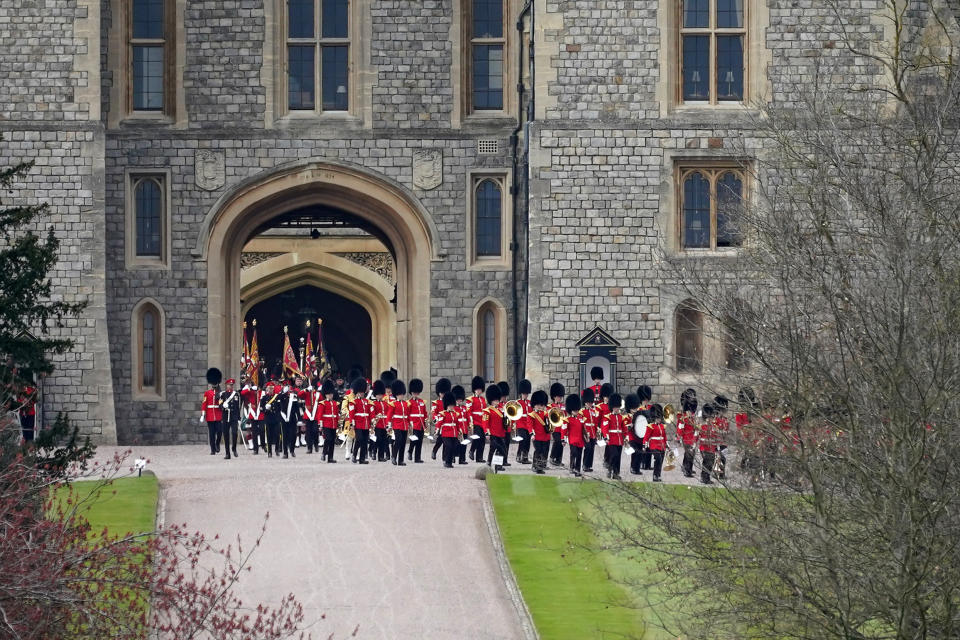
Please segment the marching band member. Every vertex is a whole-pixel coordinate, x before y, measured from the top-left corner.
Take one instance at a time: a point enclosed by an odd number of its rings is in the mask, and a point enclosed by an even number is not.
[[[451,393],[452,388],[450,380],[446,378],[440,378],[435,385],[435,390],[437,397],[431,404],[431,419],[434,423],[435,436],[434,434],[435,442],[432,452],[431,457],[434,461],[436,459],[438,450],[443,446],[442,438],[436,428],[436,421],[440,412],[444,411],[443,401],[444,397],[447,393]]]
[[[410,394],[409,404],[410,410],[410,444],[407,458],[412,460],[416,463],[423,463],[422,456],[422,448],[426,430],[427,410],[424,401],[420,396],[423,390],[423,381],[417,378],[410,380],[409,388]]]
[[[637,395],[641,401],[640,409],[647,418],[649,423],[649,417],[646,413],[650,409],[652,398],[652,390],[650,386],[646,385],[642,385],[637,388]],[[652,469],[652,454],[647,447],[643,447],[639,468],[642,470],[648,470]],[[640,434],[641,441],[644,434]]]
[[[265,417],[267,436],[267,447],[268,457],[272,458],[274,449],[279,455],[280,419],[280,401],[281,390],[279,383],[273,382],[266,387],[266,392],[261,400],[261,407]]]
[[[563,466],[563,457],[565,430],[564,426],[553,430],[552,435],[552,446],[550,452],[550,459],[551,463],[557,466]],[[563,404],[565,395],[565,389],[563,384],[558,382],[551,385],[550,390],[551,403],[547,409],[557,409],[563,411]]]
[[[266,449],[266,444],[264,430],[264,420],[265,416],[261,404],[265,391],[258,389],[258,385],[245,385],[241,392],[241,396],[244,402],[247,422],[250,426],[253,449],[254,455],[258,455],[260,447]]]
[[[322,383],[321,392],[325,399],[319,402],[317,417],[318,426],[322,429],[323,442],[322,457],[328,463],[336,463],[334,456],[334,450],[336,443],[336,435],[339,415],[338,404],[334,399],[336,389],[334,383],[328,379]]]
[[[219,442],[221,434],[222,408],[219,402],[217,384],[210,383],[209,387],[202,396],[201,421],[205,421],[208,427],[208,433],[210,449],[210,455],[216,455],[219,451]]]
[[[466,395],[464,387],[457,385],[453,387],[452,392],[456,400],[456,408],[458,419],[458,428],[461,440],[468,438],[470,423],[470,407],[466,400]],[[468,464],[466,457],[467,455],[467,444],[458,444],[458,450],[459,464],[464,465]]]
[[[713,405],[708,403],[703,406],[702,413],[702,417],[703,421],[701,425],[698,438],[699,448],[701,456],[701,471],[700,480],[701,484],[712,484],[711,475],[716,458],[717,445],[716,444],[716,429],[714,425],[715,410]]]
[[[238,426],[241,414],[240,407],[241,399],[239,393],[234,389],[235,379],[231,378],[225,382],[226,390],[220,394],[219,401],[222,408],[222,424],[224,447],[226,451],[225,459],[231,459],[231,448],[233,457],[237,456],[237,446]]]
[[[372,402],[366,399],[367,383],[364,378],[358,377],[351,385],[354,397],[349,409],[349,417],[355,432],[355,441],[353,457],[353,462],[357,463],[359,457],[359,464],[368,464],[367,457],[369,432],[372,421],[374,408]]]
[[[715,396],[714,404],[716,415],[714,422],[718,450],[717,457],[719,461],[717,477],[721,479],[725,477],[726,460],[725,451],[727,447],[727,442],[729,437],[730,425],[726,415],[729,403],[729,399],[722,395]]]
[[[667,438],[665,426],[663,422],[664,415],[662,406],[658,404],[653,404],[648,411],[650,416],[644,442],[651,451],[653,458],[653,482],[661,482],[662,466],[664,455],[667,445]]]
[[[565,401],[565,408],[567,415],[566,424],[567,436],[570,447],[570,470],[572,474],[579,477],[581,473],[581,463],[585,442],[585,429],[581,410],[582,406],[580,396],[576,394],[569,394]]]
[[[352,385],[358,378],[362,380],[362,375],[354,369],[350,373],[359,373],[349,378],[350,382],[346,393],[341,400],[340,405],[340,417],[342,421],[342,425],[344,440],[345,460],[350,460],[355,458],[355,452],[356,442],[355,433],[350,416],[350,412],[355,396]]]
[[[539,390],[532,394],[531,399],[532,410],[530,414],[531,419],[529,424],[532,428],[534,450],[532,464],[533,471],[538,474],[544,474],[547,464],[547,459],[551,436],[547,425],[546,410],[548,399],[545,391]]]
[[[630,423],[630,427],[628,430],[628,441],[630,446],[633,450],[630,457],[630,473],[634,475],[642,475],[641,466],[644,454],[644,443],[643,441],[644,433],[638,433],[638,418],[642,415],[646,417],[641,411],[641,400],[639,394],[628,394],[625,399],[625,413],[629,419]]]
[[[483,397],[485,382],[481,376],[474,376],[471,382],[472,395],[468,400],[471,429],[471,442],[469,446],[469,459],[476,462],[483,462],[486,439],[482,422],[487,404]]]
[[[698,402],[695,397],[691,398],[688,394],[682,394],[681,399],[681,413],[677,419],[677,437],[684,449],[682,467],[684,476],[691,479],[694,475],[693,468],[695,458],[697,437],[696,422],[696,414]]]
[[[581,418],[584,428],[584,446],[582,462],[582,471],[588,473],[593,471],[593,461],[596,445],[597,447],[597,437],[599,422],[599,412],[595,406],[595,394],[591,387],[583,390],[581,399],[583,407],[581,414]]]
[[[490,434],[490,448],[487,461],[488,466],[492,466],[493,455],[500,455],[506,461],[506,452],[505,443],[507,432],[503,411],[499,403],[502,398],[501,388],[496,384],[490,384],[485,393],[486,406],[483,412],[482,423],[485,433]],[[496,465],[495,471],[503,467]]]
[[[443,449],[442,457],[444,468],[453,468],[453,460],[459,446],[458,437],[460,433],[459,413],[456,409],[456,398],[452,392],[448,390],[441,398],[440,410],[434,413],[434,420],[437,437],[442,443]],[[441,386],[438,381],[438,388]]]
[[[504,420],[504,427],[506,432],[504,438],[504,449],[503,453],[504,457],[504,467],[513,466],[509,461],[509,452],[511,441],[510,432],[513,427],[509,420]],[[496,384],[500,388],[501,397],[498,404],[501,414],[503,414],[507,400],[510,396],[510,389],[509,384],[505,381],[501,381]]]
[[[622,450],[629,424],[629,420],[621,413],[622,397],[615,393],[610,395],[608,400],[610,411],[603,419],[601,426],[602,432],[607,441],[606,447],[608,470],[607,477],[619,481]]]
[[[529,456],[532,430],[529,417],[532,407],[529,397],[532,390],[532,385],[529,380],[525,379],[520,381],[518,388],[519,396],[517,401],[521,406],[523,410],[523,414],[516,424],[517,435],[521,438],[517,448],[516,461],[520,464],[530,464]]]
[[[406,466],[404,455],[409,419],[410,408],[408,402],[405,398],[406,392],[406,387],[403,381],[398,379],[392,382],[391,389],[393,400],[387,407],[387,421],[393,430],[394,436],[392,455],[392,464],[398,466]]]
[[[310,385],[302,398],[303,404],[303,419],[306,429],[306,439],[307,453],[311,455],[315,449],[318,453],[320,451],[319,442],[320,435],[319,430],[319,416],[322,402],[322,398],[321,390]]]
[[[609,401],[610,397],[613,393],[613,388],[611,383],[605,383],[601,386],[600,395],[598,396],[599,402],[596,406],[598,416],[597,421],[598,429],[602,436],[602,428],[603,420],[611,413]],[[604,468],[609,470],[609,457],[610,453],[609,449],[604,448],[604,456],[603,460]]]
[[[376,380],[373,385],[373,424],[376,441],[370,448],[369,454],[370,458],[380,462],[384,462],[388,459],[389,453],[389,445],[387,431],[388,424],[386,418],[387,411],[389,406],[386,397],[386,387],[383,380]]]
[[[283,394],[280,404],[280,417],[282,421],[282,440],[283,458],[295,457],[295,451],[301,414],[301,403],[299,395],[299,389],[290,385],[288,380],[283,389]]]

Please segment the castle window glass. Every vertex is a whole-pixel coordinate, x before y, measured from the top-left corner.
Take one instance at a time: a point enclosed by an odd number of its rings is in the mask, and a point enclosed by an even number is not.
[[[483,362],[483,377],[487,380],[494,380],[496,377],[496,323],[494,313],[492,309],[488,308],[483,312],[482,324],[483,337],[482,341],[484,353]]]
[[[157,320],[156,313],[151,309],[146,309],[142,316],[142,341],[141,345],[142,363],[142,377],[141,375],[142,388],[156,387],[157,374],[156,367],[157,363],[155,349],[157,341]]]
[[[682,102],[715,104],[725,102],[741,102],[744,97],[746,26],[744,0],[683,0],[681,4],[680,35],[680,81]]]
[[[502,202],[503,198],[501,186],[492,177],[480,181],[474,192],[476,217],[475,228],[475,256],[480,257],[500,256],[502,252]]]
[[[471,67],[470,80],[471,88],[470,92],[472,111],[497,110],[504,110],[504,52],[506,43],[505,30],[505,0],[473,0],[470,15],[470,61]]]
[[[164,314],[158,302],[148,297],[137,303],[132,312],[131,322],[132,334],[131,338],[132,360],[132,396],[134,400],[148,401],[162,399],[164,394]]]
[[[349,107],[349,0],[287,0],[287,106],[292,111],[346,111]]]
[[[133,0],[131,33],[132,87],[132,106],[134,111],[163,111],[165,104],[165,52],[166,48],[165,29],[166,15],[165,0]]]
[[[687,300],[677,306],[675,314],[675,342],[676,370],[680,373],[698,373],[702,372],[703,354],[703,315],[693,300]]]
[[[680,191],[679,244],[682,250],[738,248],[743,245],[742,222],[742,210],[744,195],[744,176],[741,170],[728,167],[697,167],[680,168],[679,175]]]
[[[163,200],[162,189],[158,178],[151,177],[138,179],[135,183],[134,192],[136,231],[136,257],[160,258],[163,254],[162,247],[163,229]]]
[[[496,300],[492,298],[487,298],[479,303],[474,311],[474,370],[489,381],[506,379],[506,315],[504,307]]]

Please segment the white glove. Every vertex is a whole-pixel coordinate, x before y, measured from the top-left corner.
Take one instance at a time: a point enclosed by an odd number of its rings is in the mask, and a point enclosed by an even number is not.
[[[199,418],[199,424],[201,427],[204,423],[205,422],[204,417],[202,414]]]

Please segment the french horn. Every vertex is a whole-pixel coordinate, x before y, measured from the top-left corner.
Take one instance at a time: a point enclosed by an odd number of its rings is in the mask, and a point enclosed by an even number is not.
[[[520,402],[512,400],[505,404],[504,411],[505,416],[509,421],[514,422],[518,421],[524,414],[523,408]]]

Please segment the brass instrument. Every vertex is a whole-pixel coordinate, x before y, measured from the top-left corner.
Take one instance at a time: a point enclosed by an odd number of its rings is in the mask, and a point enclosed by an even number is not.
[[[663,409],[663,418],[665,424],[672,424],[676,419],[677,412],[673,405],[667,404]]]
[[[666,454],[663,464],[662,468],[664,471],[668,471],[672,470],[676,467],[677,459],[676,451],[672,448],[668,448]]]
[[[520,402],[512,400],[506,403],[504,407],[504,414],[507,419],[512,422],[518,421],[524,414],[523,408]]]
[[[558,408],[549,409],[547,416],[547,423],[549,427],[548,431],[551,432],[561,427],[565,421],[562,411]]]

